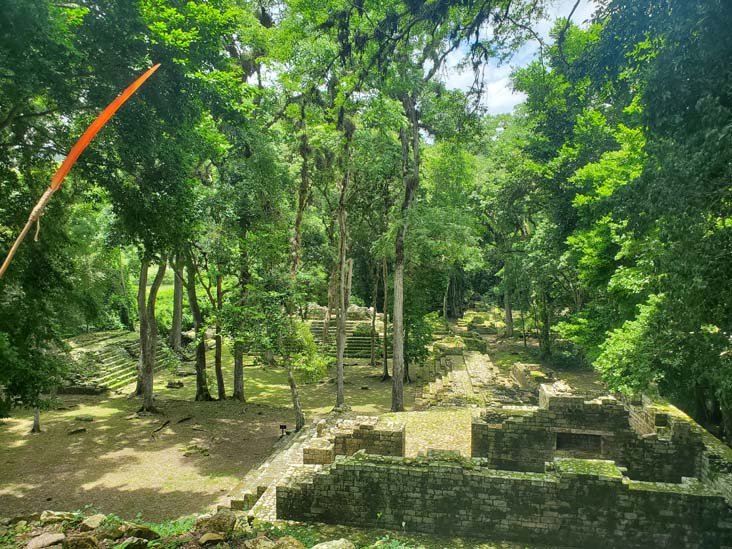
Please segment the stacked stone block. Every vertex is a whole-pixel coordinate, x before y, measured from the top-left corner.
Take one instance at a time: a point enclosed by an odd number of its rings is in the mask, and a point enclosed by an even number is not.
[[[504,407],[490,410],[481,418],[474,418],[472,428],[472,456],[486,458],[490,467],[500,469],[541,472],[545,464],[558,456],[571,457],[589,457],[614,461],[627,470],[628,476],[637,480],[669,482],[680,482],[685,477],[700,477],[701,460],[704,449],[701,438],[691,426],[691,421],[674,421],[665,416],[658,417],[640,410],[631,410],[615,398],[607,396],[589,400],[549,385],[541,385],[538,407]],[[572,449],[563,449],[558,442],[570,440],[573,435],[578,443],[574,455]],[[581,445],[581,437],[596,437],[586,445]],[[587,455],[588,448],[597,447],[596,455]],[[656,422],[667,427],[656,429]]]
[[[381,455],[404,456],[405,450],[405,423],[380,421],[377,417],[359,417],[354,420],[339,420],[333,428],[329,430],[319,428],[318,435],[309,441],[303,448],[303,464],[331,464],[336,455],[350,456],[359,451],[363,450],[370,454]]]
[[[318,464],[323,465],[332,463],[335,455],[334,450],[333,443],[327,439],[321,438],[312,438],[303,448],[303,464],[310,465]]]
[[[486,460],[434,457],[411,459],[375,456],[360,453],[349,458],[338,457],[331,466],[309,476],[277,487],[277,518],[408,530],[445,535],[459,535],[576,547],[719,547],[732,545],[732,515],[723,497],[715,490],[696,481],[680,484],[649,483],[628,480],[612,462],[587,460],[558,460],[552,469],[543,473],[498,471],[485,468]]]
[[[523,389],[534,391],[538,390],[540,384],[550,379],[552,376],[542,372],[542,368],[540,364],[530,364],[517,362],[512,366],[511,375],[518,385]],[[535,373],[542,374],[541,376],[537,376]]]
[[[405,450],[405,425],[401,423],[380,422],[377,427],[376,417],[371,420],[362,422],[353,430],[346,429],[341,431],[336,431],[334,441],[334,450],[336,455],[352,455],[360,450],[365,450],[368,454],[399,456],[404,456]]]

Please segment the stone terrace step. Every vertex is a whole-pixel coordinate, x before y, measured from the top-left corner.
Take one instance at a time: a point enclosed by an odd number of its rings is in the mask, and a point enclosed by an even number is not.
[[[269,517],[274,510],[271,499],[274,488],[278,481],[295,465],[302,465],[302,447],[317,434],[315,422],[306,426],[299,432],[288,436],[278,441],[269,457],[257,468],[249,471],[229,495],[231,508],[237,510],[251,510],[253,514],[256,509],[265,516]],[[259,499],[266,493],[270,493],[260,504]]]

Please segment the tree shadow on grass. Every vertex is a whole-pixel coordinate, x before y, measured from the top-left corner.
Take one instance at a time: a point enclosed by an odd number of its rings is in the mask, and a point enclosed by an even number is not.
[[[59,399],[66,408],[42,413],[42,434],[29,435],[32,412],[26,411],[0,425],[0,516],[10,516],[47,509],[64,510],[80,509],[87,505],[131,519],[140,511],[147,520],[157,520],[198,512],[219,502],[248,472],[267,458],[280,435],[279,424],[294,425],[285,369],[265,369],[258,366],[245,368],[245,386],[248,400],[245,404],[235,401],[193,402],[194,384],[186,379],[183,389],[167,389],[166,382],[176,376],[171,372],[156,374],[155,386],[156,402],[162,413],[140,418],[134,414],[139,408],[139,399],[121,395],[95,396],[65,395]],[[357,413],[376,414],[389,410],[392,384],[380,382],[381,367],[370,368],[364,360],[350,361],[346,369],[346,401]],[[301,394],[308,421],[330,410],[335,402],[335,384],[326,383],[301,385]],[[224,370],[227,379],[231,379],[231,357],[225,352]],[[66,434],[72,427],[84,427],[88,431],[75,435]],[[413,401],[414,385],[407,388],[407,405]],[[95,421],[82,422],[75,419],[79,415],[91,415]]]
[[[0,430],[0,516],[9,516],[46,509],[70,510],[83,508],[87,505],[131,519],[140,511],[146,519],[153,520],[198,512],[214,504],[231,489],[246,472],[264,460],[279,437],[279,424],[290,416],[289,409],[234,402],[198,402],[158,400],[162,414],[139,418],[134,413],[138,406],[137,400],[116,396],[102,398],[96,397],[67,396],[61,402],[70,409],[51,411],[43,414],[43,434],[30,435],[30,416],[7,420]],[[68,430],[83,426],[87,432],[69,436]],[[84,422],[74,419],[81,415],[91,415],[95,421]]]

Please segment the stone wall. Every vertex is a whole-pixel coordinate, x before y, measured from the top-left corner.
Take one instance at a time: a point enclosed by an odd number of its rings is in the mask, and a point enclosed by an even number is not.
[[[349,456],[361,450],[371,454],[379,455],[404,456],[405,452],[405,423],[380,420],[376,417],[365,416],[354,419],[346,419],[340,420],[330,429],[319,431],[319,436],[312,439],[303,448],[303,464],[330,464],[333,460],[334,456],[339,455]]]
[[[549,471],[541,473],[499,471],[486,468],[486,460],[437,457],[410,459],[373,456],[360,453],[349,458],[338,457],[332,466],[277,487],[277,516],[281,519],[338,523],[449,535],[456,535],[565,546],[590,547],[617,546],[632,547],[719,547],[732,545],[732,514],[724,499],[717,491],[694,480],[683,484],[648,483],[628,480],[612,462],[570,459],[556,460]]]
[[[630,409],[610,395],[590,400],[566,391],[557,385],[542,385],[539,394],[539,406],[508,406],[487,410],[485,416],[472,420],[472,456],[486,458],[489,466],[498,469],[543,472],[545,462],[551,462],[556,457],[573,457],[612,460],[625,469],[630,478],[647,481],[680,482],[683,477],[700,477],[704,446],[698,432],[690,427],[692,422],[663,419],[647,411]],[[656,428],[656,423],[665,424],[664,428]]]
[[[660,399],[653,399],[645,395],[641,399],[629,403],[631,422],[635,421],[632,416],[645,418],[646,425],[652,424],[657,432],[666,433],[677,433],[682,431],[697,444],[701,446],[701,451],[695,456],[696,476],[705,484],[721,492],[732,505],[732,449],[711,434],[681,410]]]
[[[534,391],[538,390],[541,383],[545,383],[553,378],[551,373],[542,371],[542,366],[539,364],[534,364],[515,362],[512,367],[510,374],[522,389]]]

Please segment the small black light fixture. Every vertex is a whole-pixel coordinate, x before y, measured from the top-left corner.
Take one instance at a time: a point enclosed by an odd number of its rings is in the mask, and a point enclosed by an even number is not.
[[[285,424],[280,424],[279,427],[281,431],[281,437],[285,436],[287,433],[287,425]]]

